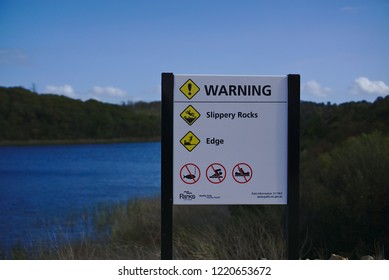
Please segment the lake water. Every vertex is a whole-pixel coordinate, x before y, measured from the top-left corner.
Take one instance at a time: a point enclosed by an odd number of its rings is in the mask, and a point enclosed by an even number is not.
[[[94,209],[100,205],[104,204],[125,202],[132,198],[155,196],[160,194],[160,143],[121,143],[119,144],[98,144],[64,145],[0,147],[0,250],[6,251],[18,242],[23,246],[27,246],[32,241],[40,239],[44,236],[50,236],[50,232],[64,229],[69,230],[69,224],[73,224],[73,232],[69,233],[73,237],[83,233],[82,225],[85,221],[85,213]]]

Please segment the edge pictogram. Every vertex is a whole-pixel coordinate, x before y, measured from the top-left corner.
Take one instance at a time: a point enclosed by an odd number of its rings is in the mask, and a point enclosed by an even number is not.
[[[180,143],[190,152],[200,143],[200,139],[191,131],[189,131],[189,132],[185,134],[185,136],[181,138]]]

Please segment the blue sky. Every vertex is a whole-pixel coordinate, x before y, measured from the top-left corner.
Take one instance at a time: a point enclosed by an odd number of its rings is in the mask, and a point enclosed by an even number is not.
[[[321,1],[253,0],[191,0],[105,0],[0,0],[0,86],[21,86],[42,93],[56,93],[83,100],[93,98],[106,102],[117,103],[142,100],[147,101],[160,100],[161,73],[193,74],[282,75],[297,73],[301,75],[301,100],[337,103],[362,100],[373,101],[378,97],[389,95],[389,0],[325,0]]]

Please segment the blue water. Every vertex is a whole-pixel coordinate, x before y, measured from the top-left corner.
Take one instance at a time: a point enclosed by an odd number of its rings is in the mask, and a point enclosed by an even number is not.
[[[50,236],[50,231],[67,230],[71,229],[71,224],[75,225],[71,236],[77,236],[77,230],[80,235],[85,234],[82,224],[86,214],[102,204],[118,203],[125,202],[132,198],[154,196],[160,194],[160,143],[123,143],[121,144],[95,144],[0,147],[0,249],[7,250],[17,243],[23,246],[27,246],[35,241]]]

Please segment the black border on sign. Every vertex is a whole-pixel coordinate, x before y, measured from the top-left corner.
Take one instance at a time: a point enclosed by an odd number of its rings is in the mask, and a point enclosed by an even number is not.
[[[162,104],[161,113],[161,260],[171,260],[173,257],[173,234],[172,230],[173,222],[173,173],[172,169],[173,163],[173,101],[174,79],[173,73],[162,73],[162,87],[161,106]]]
[[[300,75],[296,74],[289,74],[288,76],[288,141],[287,184],[286,228],[287,255],[289,260],[299,260],[299,245],[300,247],[299,238],[299,184],[300,138]]]

